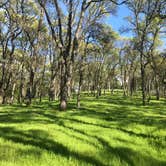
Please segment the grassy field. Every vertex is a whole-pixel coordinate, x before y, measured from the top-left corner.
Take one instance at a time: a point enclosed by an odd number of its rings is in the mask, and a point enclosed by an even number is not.
[[[57,112],[58,103],[54,102],[50,103],[44,100],[41,104],[35,103],[29,107],[16,105],[10,106],[0,106],[0,166],[88,166],[92,165],[103,166],[124,166],[128,165],[133,166],[166,166],[166,104],[164,100],[158,101],[152,100],[148,106],[142,107],[140,98],[135,98],[131,100],[116,94],[112,96],[109,95],[96,99],[92,97],[83,97],[82,109],[78,110],[75,108],[74,101],[71,102],[67,112]]]

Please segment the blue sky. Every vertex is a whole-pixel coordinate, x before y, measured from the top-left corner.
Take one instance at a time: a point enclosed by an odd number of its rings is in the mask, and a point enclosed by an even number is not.
[[[115,16],[111,14],[112,15],[106,16],[108,17],[104,19],[105,23],[111,25],[112,28],[120,34],[120,36],[126,37],[130,37],[134,36],[132,34],[132,32],[124,33],[120,33],[119,30],[123,27],[127,27],[131,25],[124,19],[124,18],[131,15],[130,11],[129,10],[126,6],[127,5],[122,5],[118,6],[116,15]],[[166,44],[166,36],[162,38],[163,44],[160,48],[162,51],[165,48]]]
[[[127,21],[123,19],[125,18],[123,17],[129,16],[130,14],[130,12],[128,8],[124,5],[119,5],[121,6],[118,6],[116,15],[112,15],[112,14],[108,16],[106,16],[108,17],[104,19],[105,23],[110,24],[115,31],[119,32],[120,28],[125,27],[129,26],[128,25]],[[132,33],[130,32],[126,33],[122,33],[121,36],[127,37],[131,37],[132,35]]]

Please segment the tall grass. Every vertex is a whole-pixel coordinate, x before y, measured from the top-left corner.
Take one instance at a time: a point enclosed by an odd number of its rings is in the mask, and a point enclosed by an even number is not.
[[[58,102],[49,103],[46,99],[41,103],[34,102],[29,108],[23,105],[4,106],[0,106],[0,166],[86,166],[90,165],[105,166],[125,166],[129,165],[144,166],[166,166],[166,104],[164,100],[159,101],[153,100],[145,107],[141,106],[141,101],[139,97],[135,97],[132,99],[123,97],[117,94],[111,96],[107,95],[96,99],[93,97],[82,96],[82,107],[78,110],[76,109],[74,100],[70,102],[67,112],[58,112]]]

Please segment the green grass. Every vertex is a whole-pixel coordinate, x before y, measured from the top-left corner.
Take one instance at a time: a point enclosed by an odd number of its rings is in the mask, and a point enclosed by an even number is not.
[[[134,166],[166,166],[166,104],[164,100],[158,101],[152,100],[148,106],[142,107],[140,98],[133,98],[131,101],[130,98],[124,98],[117,94],[113,96],[106,95],[97,100],[92,97],[83,97],[82,107],[79,111],[75,108],[74,101],[71,102],[67,112],[57,112],[58,103],[54,102],[43,101],[42,103],[35,103],[29,107],[16,105],[10,106],[0,106],[0,166],[88,166],[92,165],[103,166],[125,166],[129,165]]]

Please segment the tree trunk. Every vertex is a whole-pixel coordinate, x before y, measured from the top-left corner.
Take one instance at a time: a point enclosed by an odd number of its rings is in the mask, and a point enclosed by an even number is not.
[[[24,99],[23,98],[23,81],[24,77],[23,74],[23,70],[24,66],[22,65],[21,71],[20,82],[18,94],[18,103],[22,103]]]
[[[49,95],[48,93],[49,97],[49,101],[54,101],[55,99],[55,78],[51,77],[50,85],[49,90]]]
[[[71,72],[71,70],[69,70],[70,66],[69,67],[70,63],[68,63],[67,58],[67,57],[64,58],[63,56],[63,59],[61,61],[61,77],[60,82],[61,80],[60,85],[60,109],[61,111],[65,111],[67,108],[68,91],[69,85],[69,76],[71,73],[70,74],[67,72]]]
[[[2,104],[6,104],[6,93],[3,93],[2,102]]]
[[[83,61],[83,57],[82,57],[79,71],[79,83],[77,97],[77,107],[79,110],[80,106],[80,99],[81,95],[80,92],[81,94],[81,90],[83,79],[83,63],[82,65]]]
[[[127,81],[126,83],[127,79],[127,73],[126,68],[124,72],[123,85],[123,96],[125,96],[126,98],[127,94]]]
[[[151,88],[152,80],[149,78],[147,82],[147,92],[148,100],[147,98],[148,104],[150,102],[151,98]]]
[[[13,83],[11,95],[10,102],[10,104],[12,104],[14,100],[14,96],[16,85],[16,83]]]
[[[63,76],[62,80],[61,78],[61,82],[60,89],[61,89],[60,94],[60,109],[61,111],[65,111],[67,108],[67,100],[68,92],[68,88],[65,76]]]
[[[34,77],[34,73],[32,69],[31,68],[30,73],[29,82],[27,87],[26,98],[27,99],[26,104],[29,105],[31,104],[33,92],[33,85]]]
[[[146,104],[146,93],[145,80],[145,68],[143,64],[142,57],[141,59],[141,76],[142,80],[141,84],[142,92],[142,103],[144,107]]]
[[[156,100],[159,100],[160,98],[160,89],[159,84],[156,73],[155,75],[155,84],[156,96]]]

